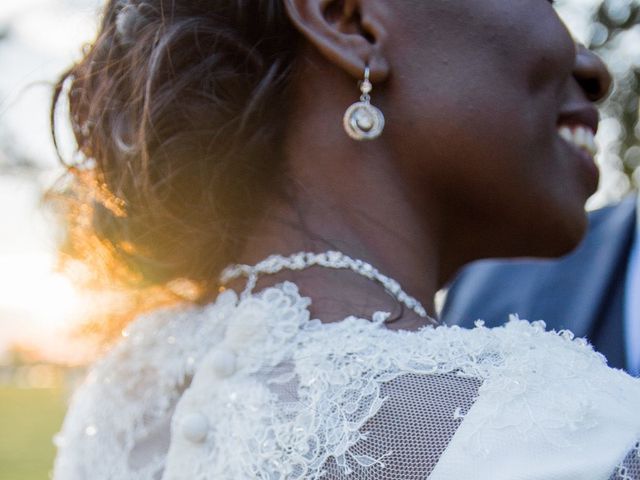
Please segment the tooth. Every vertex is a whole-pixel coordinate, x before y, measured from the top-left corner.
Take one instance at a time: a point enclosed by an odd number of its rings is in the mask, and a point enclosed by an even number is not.
[[[573,135],[573,143],[577,144],[575,145],[580,145],[580,141],[582,137],[580,127],[573,127],[573,131],[572,129],[571,132]]]
[[[595,142],[595,136],[592,130],[581,125],[569,126],[564,125],[558,128],[558,133],[560,137],[574,146],[587,152],[592,156],[596,156],[598,149],[597,145]]]
[[[577,128],[571,131],[572,138],[573,144],[577,147],[581,146],[580,145],[580,133]]]
[[[593,135],[591,131],[587,130],[585,133],[584,143],[580,146],[585,150],[592,156],[596,156],[595,155],[597,152],[597,147],[596,149],[595,143],[593,139]]]
[[[570,129],[566,126],[562,126],[558,131],[559,135],[565,140],[569,142],[573,143],[573,136]]]

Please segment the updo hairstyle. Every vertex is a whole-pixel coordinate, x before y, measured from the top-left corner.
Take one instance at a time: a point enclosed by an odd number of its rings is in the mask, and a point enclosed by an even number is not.
[[[55,110],[63,96],[68,102],[79,160],[64,163],[69,174],[51,197],[66,217],[65,257],[88,263],[105,283],[122,280],[135,287],[162,287],[185,279],[197,287],[193,301],[206,302],[217,290],[216,280],[221,269],[235,258],[252,223],[259,216],[266,195],[284,194],[282,139],[287,117],[287,94],[297,52],[298,34],[287,18],[282,0],[109,0],[95,42],[85,48],[83,58],[63,74],[55,88],[51,125],[55,136]]]

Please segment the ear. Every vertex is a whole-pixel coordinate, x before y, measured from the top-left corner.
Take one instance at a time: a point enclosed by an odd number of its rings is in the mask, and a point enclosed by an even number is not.
[[[383,24],[384,9],[376,9],[374,5],[379,2],[368,0],[284,0],[287,13],[294,26],[301,32],[306,39],[320,51],[325,58],[356,78],[362,78],[366,64],[370,69],[371,81],[376,82],[384,81],[389,73],[389,64],[382,53],[387,37]]]

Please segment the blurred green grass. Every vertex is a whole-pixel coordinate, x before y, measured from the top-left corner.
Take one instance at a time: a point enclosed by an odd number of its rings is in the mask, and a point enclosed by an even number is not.
[[[66,401],[63,389],[44,389],[0,387],[0,480],[45,480],[49,478],[55,453],[55,448],[52,442],[53,435],[59,431],[66,407]]]

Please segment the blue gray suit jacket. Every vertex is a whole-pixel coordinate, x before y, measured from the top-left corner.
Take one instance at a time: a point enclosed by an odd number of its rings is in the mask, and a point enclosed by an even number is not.
[[[471,327],[476,319],[483,319],[488,326],[496,326],[505,322],[512,312],[527,320],[544,320],[549,328],[570,330],[578,336],[588,338],[595,348],[606,356],[611,367],[625,368],[624,330],[624,299],[626,270],[635,233],[636,207],[635,197],[629,197],[620,203],[591,213],[589,231],[580,246],[571,254],[559,260],[515,260],[507,261],[485,260],[473,263],[464,269],[451,285],[441,316],[445,324]]]

